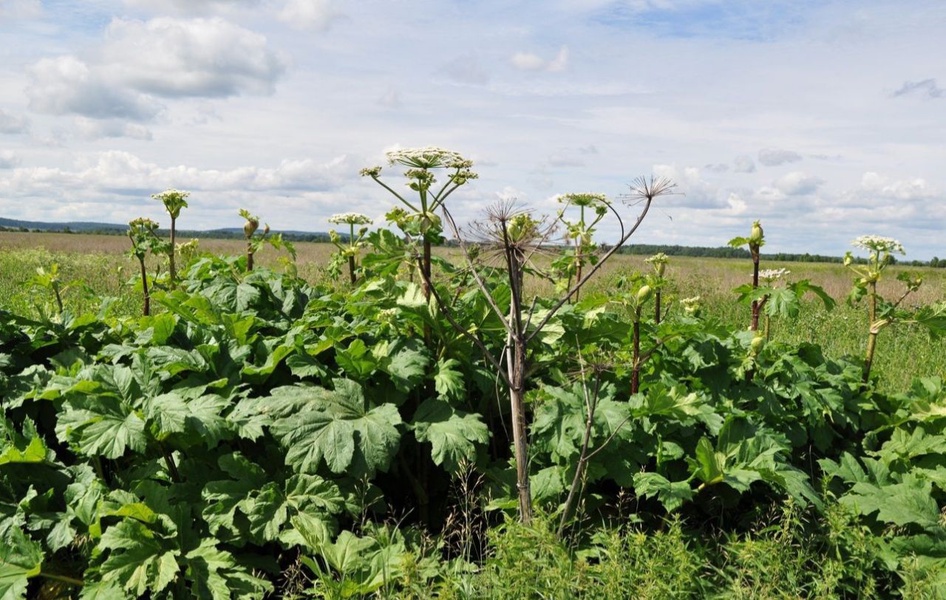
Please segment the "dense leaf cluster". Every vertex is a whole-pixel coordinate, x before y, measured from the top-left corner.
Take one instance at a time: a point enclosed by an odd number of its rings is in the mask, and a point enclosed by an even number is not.
[[[182,269],[178,288],[153,294],[154,315],[123,320],[69,314],[39,322],[0,310],[0,598],[22,598],[55,581],[81,598],[248,598],[309,592],[347,597],[366,594],[410,577],[437,578],[436,564],[410,564],[417,542],[379,523],[394,514],[437,530],[449,509],[452,479],[472,469],[484,482],[481,492],[498,509],[516,505],[506,407],[498,399],[497,376],[469,337],[452,326],[418,285],[398,276],[406,250],[392,234],[377,234],[358,284],[344,289],[314,287],[296,278],[263,269],[246,272],[240,260],[204,256]],[[946,542],[941,511],[946,502],[946,391],[939,379],[922,380],[908,393],[887,397],[862,384],[859,361],[828,359],[814,344],[754,346],[751,332],[731,332],[684,312],[639,324],[644,358],[638,393],[630,392],[632,317],[619,297],[588,297],[559,311],[538,334],[529,359],[528,404],[533,499],[554,512],[573,488],[578,461],[586,464],[579,491],[584,518],[609,517],[618,492],[635,497],[639,522],[655,525],[672,512],[691,522],[729,530],[786,497],[816,513],[839,503],[874,533],[878,573],[893,573],[909,562],[934,575],[945,588]],[[462,269],[440,262],[439,293],[453,315],[499,357],[506,343],[505,331]],[[530,310],[537,321],[547,307],[539,298]],[[503,301],[503,278],[496,277],[495,296]]]

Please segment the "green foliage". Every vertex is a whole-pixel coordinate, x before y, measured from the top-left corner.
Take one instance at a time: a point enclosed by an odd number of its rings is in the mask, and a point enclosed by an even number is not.
[[[946,552],[942,515],[946,500],[946,390],[940,378],[922,379],[906,390],[891,394],[861,380],[861,360],[831,357],[818,344],[773,340],[754,348],[754,336],[680,310],[669,282],[662,283],[670,307],[659,323],[630,303],[650,278],[628,276],[627,304],[592,294],[559,310],[533,339],[526,390],[533,497],[549,511],[527,529],[493,512],[480,517],[495,526],[479,530],[484,553],[461,561],[444,545],[418,532],[449,519],[450,490],[461,477],[483,482],[470,506],[508,506],[515,496],[506,408],[496,401],[496,366],[425,297],[420,282],[405,281],[404,260],[412,251],[390,231],[378,231],[363,258],[361,280],[351,287],[313,286],[292,275],[259,268],[247,273],[243,258],[198,257],[182,270],[178,288],[155,292],[153,315],[125,318],[80,302],[63,287],[65,310],[52,320],[0,309],[0,598],[34,597],[54,580],[75,597],[364,597],[468,597],[496,595],[603,598],[631,597],[873,597],[943,595]],[[451,316],[479,335],[487,352],[502,357],[508,334],[464,269],[442,262],[436,289],[450,304]],[[805,282],[745,291],[747,301],[767,298],[766,313],[792,324],[810,308],[809,291],[828,306],[827,298]],[[550,524],[559,518],[580,461],[580,500],[563,538]],[[628,353],[636,321],[641,338],[640,389],[631,394]],[[483,273],[501,306],[508,306],[509,282],[487,268]],[[943,310],[933,304],[912,313],[939,331]],[[551,312],[551,300],[539,297],[528,309],[533,325]]]

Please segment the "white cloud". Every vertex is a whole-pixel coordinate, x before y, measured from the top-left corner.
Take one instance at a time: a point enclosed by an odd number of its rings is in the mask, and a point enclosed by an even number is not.
[[[294,28],[321,31],[325,31],[329,29],[334,21],[345,15],[335,8],[330,0],[287,0],[286,4],[279,13],[279,18]]]
[[[132,90],[125,89],[108,80],[84,62],[73,56],[61,56],[53,59],[42,59],[29,69],[30,82],[26,89],[30,108],[35,111],[54,115],[75,114],[93,118],[121,118],[133,120],[148,120],[154,118],[162,108],[155,100]]]
[[[152,132],[146,127],[142,125],[118,120],[105,120],[91,119],[84,117],[76,117],[75,122],[76,132],[81,138],[89,140],[124,137],[142,140],[153,140]]]
[[[774,182],[774,187],[785,195],[791,196],[806,195],[814,193],[824,181],[821,178],[803,173],[799,171],[795,171],[786,174]]]
[[[222,97],[244,94],[269,94],[273,92],[275,83],[286,69],[286,59],[268,48],[266,37],[218,18],[182,20],[169,18],[157,18],[146,22],[136,20],[116,19],[108,26],[105,44],[101,51],[102,59],[101,69],[110,75],[111,79],[139,91],[165,97],[183,96]]]
[[[569,52],[567,46],[562,46],[557,54],[554,58],[547,60],[533,53],[519,52],[515,53],[510,59],[513,66],[519,70],[530,71],[536,71],[557,72],[562,71],[568,66]]]
[[[867,172],[861,177],[860,192],[888,199],[905,200],[916,200],[931,199],[940,194],[931,188],[927,182],[921,178],[895,180],[875,172]]]
[[[795,152],[787,150],[773,149],[767,148],[759,151],[758,155],[758,159],[761,164],[765,166],[778,166],[787,163],[796,162],[802,159],[801,155]]]
[[[0,169],[9,169],[18,166],[21,162],[19,157],[12,151],[8,150],[0,150]]]

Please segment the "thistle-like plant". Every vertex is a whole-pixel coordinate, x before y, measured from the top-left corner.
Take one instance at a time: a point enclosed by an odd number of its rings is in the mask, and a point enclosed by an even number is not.
[[[179,216],[182,209],[188,207],[187,199],[191,192],[169,189],[157,194],[152,194],[152,198],[161,201],[170,217],[170,243],[168,248],[170,282],[173,286],[177,279],[175,255],[176,245],[176,221]]]
[[[382,168],[378,166],[362,169],[361,175],[371,178],[393,195],[402,204],[386,214],[386,218],[400,229],[412,241],[420,240],[423,251],[418,261],[425,296],[429,301],[432,259],[431,250],[432,243],[441,243],[443,230],[441,219],[437,212],[454,191],[469,181],[479,176],[471,170],[473,162],[455,152],[434,147],[392,150],[387,153],[388,164],[408,167],[404,173],[407,187],[418,195],[416,199],[409,199],[408,195],[400,193],[380,179]],[[446,180],[438,187],[435,172],[438,168],[446,170]]]
[[[131,255],[139,261],[143,295],[143,314],[146,316],[150,315],[150,294],[145,260],[148,252],[156,254],[168,254],[168,242],[157,236],[158,223],[148,218],[138,218],[129,222],[129,229],[127,234],[132,244]]]
[[[364,238],[368,232],[368,226],[372,221],[370,217],[359,213],[351,212],[333,215],[328,219],[329,223],[339,225],[348,225],[348,235],[344,241],[334,228],[329,231],[331,242],[338,248],[338,252],[333,255],[333,260],[330,268],[334,274],[338,275],[340,262],[347,262],[350,284],[356,283],[356,272],[357,268],[356,259],[358,252],[365,244]],[[354,228],[359,225],[357,233]]]
[[[608,214],[607,198],[603,194],[587,193],[571,193],[558,196],[558,201],[563,205],[556,218],[564,225],[565,231],[564,237],[570,248],[558,260],[554,261],[552,267],[558,273],[562,291],[569,289],[575,280],[581,279],[584,265],[589,263],[593,265],[597,262],[595,252],[597,246],[593,240],[596,225]],[[577,208],[577,219],[568,215],[571,208]],[[575,294],[573,300],[577,301],[581,292]]]

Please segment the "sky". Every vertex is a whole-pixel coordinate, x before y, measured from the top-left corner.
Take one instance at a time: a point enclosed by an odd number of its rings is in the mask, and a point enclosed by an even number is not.
[[[893,237],[904,244],[907,260],[946,256],[946,3],[940,0],[175,0],[0,0],[0,216],[21,220],[123,222],[147,216],[167,227],[169,219],[152,195],[172,187],[192,193],[177,227],[191,230],[242,226],[241,207],[259,216],[275,230],[326,231],[331,214],[352,211],[367,214],[380,226],[396,199],[358,171],[381,164],[383,181],[404,191],[403,167],[386,165],[386,151],[436,145],[470,158],[479,176],[447,200],[459,223],[482,219],[488,206],[511,200],[540,214],[555,214],[560,193],[605,193],[631,221],[639,207],[624,202],[637,177],[669,177],[677,193],[659,198],[630,243],[723,246],[761,220],[767,236],[764,251],[843,255],[861,234]],[[614,241],[614,221],[599,227],[600,241]]]

